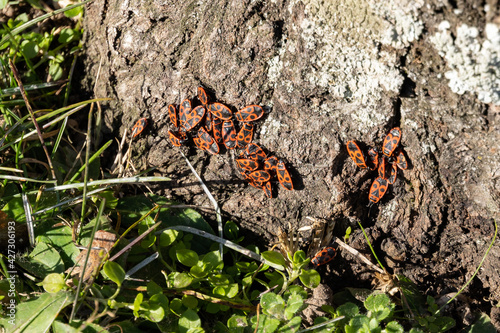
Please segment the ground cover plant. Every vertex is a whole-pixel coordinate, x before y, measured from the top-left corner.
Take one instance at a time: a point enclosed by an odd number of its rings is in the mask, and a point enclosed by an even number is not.
[[[133,153],[140,150],[148,131],[137,130],[124,131],[117,149],[112,139],[100,144],[101,108],[109,102],[105,97],[70,102],[74,59],[82,48],[80,20],[72,21],[70,28],[32,30],[33,24],[43,20],[29,17],[23,10],[44,8],[43,4],[34,1],[27,7],[22,7],[3,27],[1,39],[2,91],[0,104],[2,115],[1,171],[2,187],[0,225],[2,232],[0,296],[2,303],[0,325],[8,332],[52,331],[57,332],[140,332],[144,331],[183,332],[217,331],[222,332],[442,332],[457,328],[456,320],[445,310],[474,278],[495,242],[497,232],[496,223],[491,242],[482,260],[461,290],[444,303],[424,293],[404,273],[392,274],[379,261],[377,266],[332,234],[334,227],[327,223],[307,234],[290,225],[276,236],[277,247],[264,252],[265,244],[251,245],[246,231],[221,211],[215,198],[187,158],[184,165],[186,171],[194,174],[213,207],[187,205],[150,190],[158,183],[174,184],[176,178],[169,176],[147,176],[150,170],[136,169],[137,159]],[[354,287],[336,288],[332,300],[319,306],[310,304],[314,290],[349,253],[364,262],[376,284],[376,290]],[[464,331],[494,331],[488,316],[483,314]],[[310,321],[305,318],[304,312],[311,308],[322,312]],[[366,236],[363,241],[376,259],[379,254]],[[52,12],[42,18],[49,19],[67,20]],[[81,15],[82,6],[73,6],[71,16]],[[115,163],[104,160],[112,148]],[[344,241],[353,238],[350,228],[345,231]]]

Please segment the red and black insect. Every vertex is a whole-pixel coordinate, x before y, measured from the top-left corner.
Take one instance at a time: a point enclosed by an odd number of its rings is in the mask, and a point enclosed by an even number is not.
[[[205,128],[208,132],[212,131],[213,128],[212,123],[213,125],[212,114],[210,112],[206,112],[205,117]]]
[[[259,163],[255,160],[247,158],[248,159],[236,159],[236,162],[239,168],[246,171],[252,171],[256,170],[259,166]]]
[[[267,170],[272,170],[276,171],[278,163],[278,160],[276,156],[272,155],[268,157],[267,157],[264,162],[264,169]]]
[[[292,180],[284,162],[280,159],[277,165],[276,171],[278,178],[278,180],[283,187],[288,190],[293,190],[293,185]]]
[[[236,148],[237,143],[236,136],[236,131],[232,120],[227,120],[223,122],[222,131],[222,133],[223,141],[227,149],[232,149]]]
[[[256,158],[260,161],[264,161],[267,155],[264,151],[258,144],[254,143],[249,143],[245,151],[246,156],[250,157],[253,156],[258,157]]]
[[[386,192],[388,188],[388,180],[380,177],[379,177],[374,180],[374,181],[371,186],[369,193],[369,200],[374,203],[376,203],[383,197]]]
[[[237,145],[239,148],[243,148],[247,146],[252,140],[253,136],[253,124],[243,123],[243,126],[239,132],[237,136]]]
[[[270,181],[266,181],[262,188],[268,198],[272,198],[272,188],[271,183]]]
[[[180,126],[184,127],[184,125],[187,120],[187,119],[186,115],[190,113],[192,109],[191,102],[189,99],[186,99],[182,101],[180,106],[179,107],[179,122]]]
[[[168,133],[170,142],[175,146],[181,146],[185,143],[187,142],[187,137],[185,133],[180,131],[170,131],[169,129]]]
[[[261,185],[270,180],[271,176],[270,175],[267,171],[263,170],[257,170],[250,173],[250,175],[251,179],[257,184]]]
[[[223,124],[224,120],[221,119],[216,117],[213,117],[213,119],[212,123],[214,139],[215,139],[218,144],[223,143],[223,136],[222,132]]]
[[[147,125],[147,119],[145,118],[140,118],[135,124],[132,129],[132,137],[135,137],[142,133]]]
[[[386,158],[382,158],[380,161],[378,169],[378,173],[379,177],[384,178],[384,179],[387,178],[386,175],[387,170],[386,169],[387,163]]]
[[[347,144],[347,149],[350,156],[357,166],[361,168],[367,168],[367,166],[365,158],[361,150],[355,141],[348,141]]]
[[[209,98],[204,88],[202,87],[198,87],[197,93],[198,97],[198,100],[205,106],[207,106],[209,102]]]
[[[370,165],[370,170],[374,170],[378,167],[379,163],[379,155],[378,151],[375,147],[371,147],[368,151],[368,158],[370,162],[371,166]]]
[[[177,114],[177,110],[175,106],[176,105],[170,104],[168,107],[169,117],[172,124],[177,128],[179,124]]]
[[[385,138],[383,144],[383,154],[387,156],[390,157],[399,144],[401,137],[401,132],[400,128],[396,127],[390,130],[390,131]]]
[[[211,113],[218,118],[226,120],[228,120],[232,118],[232,111],[226,106],[220,103],[213,103],[208,106]]]
[[[249,122],[257,120],[263,116],[264,112],[263,108],[257,105],[249,105],[235,113],[235,115],[238,121],[243,122]]]
[[[391,185],[395,183],[397,176],[398,168],[396,164],[392,164],[392,166],[389,177],[387,179],[389,184],[391,184]]]
[[[399,150],[396,154],[396,162],[395,162],[400,169],[405,170],[408,168],[408,164],[405,156],[402,150]]]
[[[326,247],[319,252],[311,259],[311,263],[316,267],[323,265],[331,261],[335,258],[336,254],[336,250],[332,247]]]
[[[219,147],[217,143],[213,137],[211,137],[209,133],[203,128],[203,127],[199,129],[198,134],[198,138],[202,141],[198,141],[203,148],[202,149],[206,150],[211,153],[215,155],[219,153]]]
[[[184,114],[185,120],[183,124],[183,126],[186,131],[190,131],[200,123],[204,116],[206,111],[204,107],[200,105],[191,110],[192,111],[186,114]]]
[[[205,146],[203,141],[198,137],[193,137],[193,141],[198,148],[202,150],[206,150],[207,147]]]

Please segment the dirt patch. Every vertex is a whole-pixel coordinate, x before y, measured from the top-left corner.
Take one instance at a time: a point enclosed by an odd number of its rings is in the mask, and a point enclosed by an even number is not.
[[[498,2],[488,1],[443,3],[439,1],[389,2],[382,8],[374,1],[344,1],[329,5],[319,1],[185,1],[173,6],[156,0],[136,4],[110,0],[92,2],[87,13],[86,87],[93,87],[99,63],[103,65],[96,90],[97,97],[113,97],[105,113],[106,136],[119,136],[140,117],[148,117],[150,125],[145,135],[138,139],[135,146],[136,167],[157,167],[157,173],[174,178],[176,183],[154,189],[160,194],[186,202],[206,206],[210,204],[176,148],[168,143],[168,104],[194,97],[198,86],[204,86],[214,93],[216,99],[236,109],[253,103],[266,107],[266,115],[258,122],[254,140],[286,161],[294,179],[295,191],[278,190],[276,199],[268,199],[263,191],[247,186],[235,169],[234,152],[213,156],[190,147],[181,148],[206,182],[227,216],[270,244],[279,226],[303,226],[305,216],[315,216],[337,220],[336,235],[343,236],[347,227],[355,229],[350,244],[364,253],[370,252],[355,222],[362,222],[383,262],[394,272],[408,276],[423,292],[435,296],[457,291],[475,271],[494,234],[493,219],[499,217],[500,177],[498,154],[500,150],[499,105],[480,102],[499,94],[498,89],[481,95],[486,85],[474,86],[474,72],[469,80],[449,69],[467,68],[448,59],[439,45],[462,46],[444,37],[455,36],[463,24],[479,29],[474,41],[484,49],[493,24],[499,24]],[[368,208],[368,191],[376,173],[357,168],[347,154],[345,143],[352,138],[367,146],[381,145],[384,135],[395,125],[403,131],[402,144],[412,167],[400,173],[396,182],[378,204]],[[472,307],[492,314],[500,299],[499,246],[496,242],[475,281],[465,292]],[[339,288],[355,282],[368,286],[372,275],[348,254],[342,254],[335,264],[323,269],[325,279]],[[452,80],[468,87],[465,91],[455,92]],[[464,315],[460,320],[466,325],[469,320]]]

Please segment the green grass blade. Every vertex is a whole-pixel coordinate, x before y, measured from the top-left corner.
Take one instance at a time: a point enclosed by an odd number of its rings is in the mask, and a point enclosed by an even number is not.
[[[41,16],[29,21],[14,29],[10,33],[5,35],[0,41],[0,47],[10,39],[11,37],[16,35],[44,20],[64,12],[86,4],[94,0],[85,0],[83,2],[68,6],[64,8],[56,10],[50,13]]]

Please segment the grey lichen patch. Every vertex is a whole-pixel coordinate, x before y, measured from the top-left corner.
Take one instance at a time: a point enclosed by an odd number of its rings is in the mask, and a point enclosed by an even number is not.
[[[416,19],[416,13],[422,1],[414,2],[410,5],[405,2],[391,1],[382,5],[377,1],[364,0],[360,1],[331,1],[307,0],[302,2],[292,1],[289,7],[290,15],[302,5],[304,16],[299,15],[290,28],[288,36],[283,36],[283,49],[287,49],[268,61],[268,76],[270,81],[284,86],[289,93],[294,90],[294,84],[289,75],[283,75],[284,72],[296,71],[293,75],[308,83],[311,90],[325,91],[334,98],[365,105],[376,105],[383,95],[396,95],[404,81],[399,69],[399,57],[396,52],[380,51],[380,45],[385,44],[395,48],[403,48],[421,35],[422,23]],[[301,63],[295,60],[301,53],[308,58],[307,68],[295,69]],[[297,45],[296,36],[301,39]]]
[[[450,70],[445,73],[445,77],[449,80],[449,86],[454,93],[463,94],[468,91],[476,93],[479,100],[484,103],[492,103],[500,106],[500,27],[493,23],[487,23],[484,30],[485,34],[483,41],[481,43],[478,28],[468,26],[464,24],[456,28],[456,38],[453,38],[449,22],[443,21],[439,26],[439,32],[430,38],[434,46],[445,59]]]

